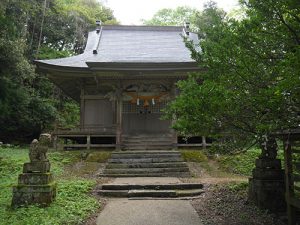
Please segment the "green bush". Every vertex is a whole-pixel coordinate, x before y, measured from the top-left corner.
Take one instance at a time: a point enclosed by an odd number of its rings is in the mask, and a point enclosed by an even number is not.
[[[208,160],[207,156],[200,150],[183,150],[181,151],[182,157],[183,157],[185,161],[192,162],[207,162]]]
[[[247,151],[244,153],[233,155],[225,155],[218,157],[218,161],[222,169],[229,172],[242,175],[250,176],[254,167],[255,167],[255,159],[259,156],[261,152],[260,149],[255,148]]]
[[[221,156],[217,159],[222,169],[229,172],[237,174],[242,175],[250,176],[255,166],[255,160],[260,156],[261,152],[261,150],[257,148],[253,148],[245,152],[239,154],[229,155],[223,155]],[[279,153],[277,158],[283,160],[283,151],[281,150],[277,152]]]

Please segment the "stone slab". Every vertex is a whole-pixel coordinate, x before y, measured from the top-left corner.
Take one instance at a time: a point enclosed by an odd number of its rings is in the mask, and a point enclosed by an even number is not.
[[[127,178],[117,178],[111,183],[114,184],[135,184],[139,185],[156,184],[177,184],[182,182],[176,177],[129,177]]]
[[[33,185],[45,185],[53,182],[53,175],[50,173],[22,173],[24,174],[20,174],[18,180],[18,184]]]
[[[117,200],[112,200],[106,205],[104,209],[99,215],[96,221],[97,225],[202,225],[197,213],[188,201],[178,200],[135,200],[115,199]]]
[[[50,163],[46,161],[41,161],[43,162],[36,162],[24,163],[23,168],[23,173],[48,173],[50,170]]]
[[[57,183],[53,182],[52,183],[44,185],[22,185],[24,184],[14,186],[13,189],[13,193],[17,192],[30,193],[46,193],[51,192],[56,190],[56,184]]]
[[[171,184],[103,184],[102,186],[102,190],[122,190],[141,189],[146,189],[165,190],[177,190],[196,189],[201,189],[203,188],[203,184],[199,183],[175,183]]]
[[[52,185],[43,185],[19,186],[13,187],[12,207],[18,207],[24,205],[36,204],[40,204],[42,206],[46,206],[53,202],[56,196],[56,184],[52,182]]]
[[[283,180],[284,178],[284,170],[280,169],[264,169],[256,168],[252,170],[253,178],[257,179],[266,180]]]
[[[256,159],[256,162],[255,163],[257,168],[263,168],[261,169],[266,168],[277,169],[281,169],[281,160],[279,159]]]

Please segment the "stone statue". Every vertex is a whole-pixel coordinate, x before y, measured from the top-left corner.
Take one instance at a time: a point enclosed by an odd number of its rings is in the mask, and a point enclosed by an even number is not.
[[[40,134],[39,140],[35,139],[31,142],[29,154],[30,162],[24,163],[23,168],[23,173],[19,175],[18,184],[13,187],[12,207],[18,207],[26,205],[35,204],[39,204],[43,206],[46,206],[53,202],[56,196],[56,183],[50,170],[50,163],[46,155],[49,146],[51,142],[51,134]]]
[[[36,139],[33,140],[30,146],[29,157],[31,162],[40,161],[48,161],[46,154],[48,150],[48,147],[51,141],[51,135],[49,134],[41,134],[39,138],[39,141]]]
[[[264,159],[276,159],[277,155],[277,147],[276,139],[274,137],[266,136],[264,137],[264,141],[261,145],[262,152],[259,158]]]

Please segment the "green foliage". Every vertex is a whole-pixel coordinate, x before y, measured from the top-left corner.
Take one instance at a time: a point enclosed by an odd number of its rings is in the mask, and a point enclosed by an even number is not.
[[[152,18],[148,20],[143,20],[143,24],[148,25],[170,26],[183,26],[185,22],[190,22],[192,26],[192,28],[195,28],[194,24],[195,24],[199,12],[197,9],[186,6],[180,6],[175,9],[167,8],[162,9],[156,12]]]
[[[284,129],[297,127],[299,123],[300,87],[300,25],[299,21],[300,9],[298,1],[252,1],[245,2],[245,17],[240,20],[227,18],[225,13],[218,9],[215,4],[209,4],[200,15],[198,25],[201,51],[195,48],[194,43],[187,41],[187,45],[190,49],[193,57],[204,70],[192,75],[188,80],[178,82],[180,94],[167,110],[167,118],[176,120],[174,128],[184,135],[202,135],[215,136],[220,140],[232,137],[231,142],[238,140],[245,140],[249,143],[261,142],[263,135],[267,135]]]
[[[0,201],[0,224],[6,225],[19,225],[28,224],[32,225],[53,224],[79,224],[99,207],[99,202],[88,194],[97,183],[93,180],[89,180],[76,177],[70,177],[67,179],[60,178],[65,166],[80,160],[80,152],[51,152],[48,154],[51,162],[52,170],[54,173],[58,186],[57,198],[48,208],[41,208],[37,206],[32,206],[15,209],[10,209],[10,204],[12,196],[12,191],[11,186],[17,182],[17,176],[21,173],[23,163],[29,160],[28,157],[28,149],[10,148],[0,148],[0,186],[1,190]]]
[[[241,154],[229,155],[219,156],[221,157],[217,159],[222,169],[229,172],[242,175],[250,176],[255,166],[255,161],[259,156],[261,153],[260,149],[251,149]]]
[[[200,150],[181,150],[181,154],[185,161],[192,162],[199,162],[199,163],[203,162],[207,162],[208,160],[207,156]]]
[[[54,203],[50,206],[46,208],[41,208],[37,206],[32,206],[19,208],[14,210],[4,207],[0,207],[0,223],[4,225],[12,225],[10,224],[18,225],[29,224],[33,225],[50,224],[77,224],[83,221],[83,219],[93,212],[100,206],[97,200],[87,195],[87,194],[92,188],[96,183],[92,181],[82,180],[71,180],[69,181],[64,181],[59,183],[57,197]],[[7,205],[12,195],[7,195],[0,197],[1,205]]]
[[[229,186],[227,186],[229,190],[234,192],[245,191],[248,189],[248,182],[237,182],[239,183],[234,182],[229,184],[227,185]]]
[[[222,169],[228,172],[237,174],[241,175],[250,176],[255,166],[255,160],[260,156],[261,152],[261,150],[257,148],[253,148],[245,152],[237,154],[226,155],[222,155],[217,158],[217,160],[221,168]],[[283,160],[283,151],[279,151],[278,153],[278,157],[276,158]]]
[[[57,122],[57,126],[63,128],[77,128],[80,122],[80,109],[79,104],[74,101],[70,100],[69,101],[65,101],[60,110],[60,112],[56,122]]]
[[[52,130],[54,125],[58,127],[69,128],[76,127],[79,123],[79,109],[78,104],[68,98],[60,91],[43,75],[37,75],[31,62],[34,59],[42,59],[59,58],[74,55],[82,52],[84,48],[88,31],[95,26],[95,20],[102,20],[103,23],[113,24],[117,22],[112,13],[112,10],[104,6],[98,0],[41,0],[20,1],[16,0],[2,0],[0,6],[0,97],[0,140],[6,142],[19,141],[27,143],[38,136],[43,130]]]

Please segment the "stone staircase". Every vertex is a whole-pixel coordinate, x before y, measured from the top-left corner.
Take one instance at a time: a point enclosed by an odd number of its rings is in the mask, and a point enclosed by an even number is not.
[[[123,151],[113,152],[101,176],[114,177],[190,177],[189,169],[187,165],[183,160],[179,151],[169,150],[165,150],[157,151],[150,150],[146,151]]]
[[[97,187],[95,191],[99,195],[107,197],[116,197],[121,198],[119,197],[130,198],[181,198],[192,197],[201,195],[204,191],[203,190],[203,185],[199,183],[177,183],[175,184],[103,184]]]
[[[169,150],[173,148],[172,141],[172,136],[169,134],[161,134],[157,135],[153,134],[149,134],[145,135],[137,135],[123,136],[123,144],[122,149],[127,150]]]

